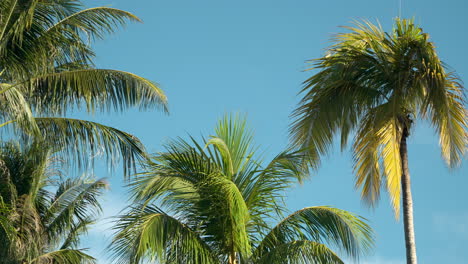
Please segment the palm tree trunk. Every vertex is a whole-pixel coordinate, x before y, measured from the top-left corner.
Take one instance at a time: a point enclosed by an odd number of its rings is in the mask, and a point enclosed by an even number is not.
[[[407,128],[404,129],[400,144],[400,152],[402,167],[402,187],[403,209],[404,228],[405,238],[406,252],[407,264],[417,264],[416,246],[415,239],[414,225],[413,220],[413,203],[411,191],[411,186],[409,170],[408,165],[407,138],[409,134]]]

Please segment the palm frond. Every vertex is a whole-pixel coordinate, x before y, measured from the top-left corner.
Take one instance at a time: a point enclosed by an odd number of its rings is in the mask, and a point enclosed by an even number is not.
[[[58,240],[65,236],[65,240],[70,233],[66,231],[72,231],[80,226],[82,222],[86,223],[101,211],[101,208],[97,199],[104,189],[107,188],[107,183],[103,180],[98,180],[94,181],[87,179],[69,179],[59,185],[55,195],[44,217],[44,221],[46,226],[49,237],[54,240]]]
[[[89,226],[95,223],[95,220],[91,217],[89,216],[84,219],[80,219],[77,223],[72,223],[71,226],[70,230],[68,230],[67,235],[62,237],[64,237],[64,239],[62,245],[58,248],[62,249],[75,248],[79,246],[80,238],[80,236],[86,233],[88,229]]]
[[[279,245],[254,262],[260,264],[281,264],[286,263],[309,264],[344,264],[344,262],[331,250],[324,245],[316,242],[305,240],[297,240],[295,241]]]
[[[37,257],[33,259],[30,263],[33,264],[46,264],[50,263],[71,264],[93,264],[97,263],[97,260],[91,256],[85,253],[83,249],[62,249],[56,251],[50,252]]]
[[[118,263],[139,263],[145,258],[162,261],[169,264],[184,263],[202,264],[219,263],[215,256],[208,246],[196,232],[179,220],[165,213],[157,207],[147,207],[143,210],[135,208],[129,213],[120,218],[115,227],[117,233],[110,247],[115,251],[114,256]]]
[[[90,157],[101,154],[105,154],[109,165],[113,168],[120,157],[122,160],[125,177],[134,171],[137,161],[145,157],[145,153],[144,148],[137,138],[120,130],[94,122],[76,119],[53,117],[35,118],[44,139],[44,140],[53,146],[57,151],[61,151],[67,154],[64,158],[75,161],[78,168],[85,168],[93,164],[94,160]]]
[[[62,19],[49,28],[48,28],[46,32],[66,30],[70,28],[74,31],[82,31],[87,35],[91,37],[103,38],[103,34],[108,33],[113,33],[116,27],[121,26],[125,24],[125,20],[129,19],[129,20],[141,22],[139,18],[129,12],[109,7],[96,7],[94,8],[90,8],[78,11]]]
[[[166,97],[161,89],[154,83],[146,79],[131,73],[121,71],[104,69],[81,69],[52,73],[36,77],[26,82],[29,95],[28,100],[39,113],[53,113],[64,114],[74,107],[79,107],[84,103],[88,112],[93,112],[97,109],[101,111],[112,110],[122,111],[131,107],[138,106],[142,109],[155,107],[159,107],[167,112]]]
[[[308,172],[307,165],[303,163],[304,157],[304,152],[298,152],[284,151],[276,156],[267,166],[253,169],[256,173],[247,177],[242,181],[237,183],[249,209],[251,220],[255,223],[253,226],[256,230],[255,236],[261,235],[265,230],[269,230],[265,220],[276,216],[282,216],[282,212],[285,211],[283,198],[284,192],[298,182],[300,183],[309,176]]]
[[[387,188],[396,217],[400,216],[399,215],[401,203],[401,184],[402,166],[400,152],[400,141],[402,136],[402,132],[400,126],[396,120],[392,119],[377,131],[381,140],[379,143],[382,147],[382,151],[381,153],[383,162],[384,172],[387,184]]]
[[[254,151],[253,140],[253,134],[251,130],[247,128],[246,118],[238,114],[232,115],[226,115],[222,118],[221,118],[215,128],[215,134],[210,141],[208,141],[209,144],[218,143],[213,145],[218,148],[217,153],[221,155],[229,155],[219,159],[226,163],[225,166],[230,166],[230,169],[226,171],[229,177],[243,170],[245,166],[249,164],[249,160],[252,156]]]
[[[452,73],[447,76],[442,89],[429,89],[428,94],[427,105],[430,119],[438,134],[440,139],[439,143],[442,151],[442,155],[447,163],[451,168],[459,165],[468,148],[468,111],[465,107],[466,103],[466,96],[460,80]]]
[[[2,102],[0,108],[1,117],[0,118],[1,122],[0,127],[11,123],[19,128],[24,131],[33,135],[38,135],[39,131],[34,119],[30,106],[27,101],[24,97],[22,93],[15,87],[11,85],[5,84],[0,84],[1,91],[0,92],[0,101]]]
[[[261,256],[271,251],[276,247],[298,240],[307,240],[319,243],[328,243],[343,251],[349,256],[355,259],[368,252],[373,245],[373,235],[371,229],[364,219],[346,211],[334,208],[321,206],[315,207],[308,207],[293,213],[284,219],[267,234],[254,253],[255,256]]]

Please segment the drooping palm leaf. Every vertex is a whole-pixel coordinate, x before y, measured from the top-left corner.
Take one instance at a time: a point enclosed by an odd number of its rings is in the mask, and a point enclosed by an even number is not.
[[[119,158],[123,158],[124,175],[129,175],[135,167],[137,161],[141,159],[145,156],[145,151],[139,140],[135,137],[129,134],[114,128],[97,123],[83,120],[57,117],[58,118],[37,118],[35,119],[43,135],[44,139],[59,150],[63,150],[67,154],[64,158],[76,161],[79,167],[87,167],[89,163],[94,164],[93,156],[101,154],[105,154],[109,164],[112,166],[117,162]]]
[[[116,228],[119,232],[113,240],[112,247],[118,259],[118,263],[140,263],[144,258],[164,260],[164,263],[172,264],[181,263],[191,263],[196,264],[209,263],[218,263],[218,260],[209,247],[198,235],[195,231],[177,219],[168,215],[158,208],[149,206],[141,210],[137,208],[132,209],[129,214],[124,215],[117,223]]]
[[[360,255],[369,251],[373,245],[373,236],[370,226],[364,222],[364,219],[346,211],[334,208],[321,206],[315,207],[308,207],[295,212],[285,218],[268,233],[256,249],[255,255],[261,256],[271,251],[276,247],[298,240],[306,240],[329,244],[346,253],[349,257],[357,259]]]

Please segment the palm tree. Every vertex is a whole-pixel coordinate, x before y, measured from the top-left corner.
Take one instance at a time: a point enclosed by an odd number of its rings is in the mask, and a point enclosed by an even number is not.
[[[346,147],[349,136],[353,134],[354,168],[356,176],[356,187],[361,189],[361,198],[373,207],[378,202],[382,185],[387,188],[397,219],[400,211],[401,197],[403,201],[403,214],[405,233],[407,263],[417,263],[413,221],[413,206],[408,165],[407,142],[411,130],[418,117],[429,121],[439,135],[442,154],[450,168],[459,164],[466,150],[467,144],[467,113],[463,88],[460,80],[438,57],[433,43],[429,41],[429,36],[411,20],[397,19],[392,33],[385,33],[381,27],[365,22],[349,28],[350,32],[337,35],[326,56],[315,60],[314,68],[320,71],[305,81],[304,95],[293,115],[295,119],[291,128],[292,139],[297,147],[307,150],[314,166],[318,166],[321,156],[328,153],[334,137],[340,130],[342,150]]]
[[[80,237],[94,221],[101,208],[97,199],[108,184],[103,180],[94,180],[89,177],[62,179],[59,161],[44,144],[34,144],[23,148],[17,143],[6,142],[0,146],[1,169],[0,174],[0,210],[1,214],[0,225],[0,239],[1,243],[0,256],[2,263],[11,264],[27,263],[32,264],[60,263],[69,264],[75,264],[95,263],[95,259],[78,246]]]
[[[89,156],[103,149],[109,160],[113,161],[117,156],[122,156],[125,172],[134,167],[135,161],[143,156],[144,150],[137,138],[117,129],[89,121],[67,118],[67,114],[77,109],[85,109],[88,113],[125,110],[130,107],[151,108],[158,107],[166,111],[166,98],[162,90],[153,82],[128,72],[108,69],[97,69],[93,63],[94,53],[90,45],[93,40],[102,38],[127,21],[140,21],[137,17],[130,13],[109,7],[99,7],[84,9],[80,0],[1,0],[0,5],[0,102],[0,127],[11,127],[14,132],[24,135],[38,137],[68,153],[64,158],[76,160],[79,166],[88,164]]]
[[[292,213],[283,219],[286,210],[283,203],[284,192],[298,181],[300,182],[308,176],[307,169],[301,164],[302,154],[282,152],[265,165],[257,156],[252,134],[246,127],[245,119],[226,116],[215,129],[216,135],[200,144],[192,138],[188,142],[181,139],[170,142],[166,147],[166,152],[157,154],[147,163],[147,171],[132,178],[130,184],[134,204],[128,212],[120,217],[115,228],[117,232],[111,246],[118,263],[142,263],[149,260],[156,260],[162,263],[270,263],[344,263],[332,247],[351,258],[357,258],[373,246],[372,231],[362,218],[343,210],[324,206],[308,207]],[[274,219],[282,219],[272,227]]]

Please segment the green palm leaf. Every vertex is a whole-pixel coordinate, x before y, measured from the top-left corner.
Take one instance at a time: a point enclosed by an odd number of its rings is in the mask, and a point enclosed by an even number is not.
[[[346,211],[334,208],[321,206],[315,207],[308,207],[295,212],[285,218],[268,233],[255,251],[254,255],[261,257],[271,251],[275,248],[284,244],[293,242],[297,240],[306,240],[330,244],[343,251],[351,257],[356,259],[361,254],[369,251],[373,245],[373,237],[371,229],[364,221],[364,219]]]
[[[97,263],[96,259],[89,255],[83,252],[83,250],[71,249],[63,249],[51,252],[50,252],[37,257],[33,259],[30,263],[33,264],[46,264],[50,263],[71,264],[93,264]]]
[[[260,259],[255,261],[255,263],[262,264],[279,264],[286,263],[309,264],[343,264],[344,262],[331,250],[322,244],[306,240],[298,240],[280,245],[260,258]]]
[[[29,101],[39,113],[46,112],[63,114],[67,112],[67,107],[75,106],[79,107],[84,103],[88,111],[93,112],[97,109],[102,111],[107,110],[113,110],[122,111],[134,106],[138,106],[142,109],[152,107],[160,107],[165,111],[167,111],[166,103],[167,99],[162,91],[155,83],[131,73],[116,70],[98,69],[80,69],[54,73],[38,76],[28,81]]]
[[[77,225],[73,223],[77,220],[79,225],[81,221],[85,222],[88,221],[89,217],[94,216],[100,212],[101,208],[98,202],[97,197],[102,193],[103,189],[107,188],[107,184],[104,180],[100,180],[88,182],[86,180],[78,179],[68,179],[59,186],[56,195],[49,206],[44,218],[45,223],[50,237],[56,239],[62,236],[66,230],[77,227]]]
[[[144,158],[145,154],[144,148],[136,137],[117,129],[93,122],[75,119],[58,118],[37,118],[35,119],[43,136],[45,141],[50,143],[54,147],[66,153],[65,159],[77,161],[77,166],[85,168],[94,162],[90,157],[90,153],[96,156],[101,150],[105,154],[110,165],[114,166],[120,156],[123,160],[124,175],[128,175],[135,167],[136,161]]]
[[[119,232],[114,239],[111,246],[115,253],[118,259],[118,263],[139,263],[145,257],[152,259],[164,260],[164,263],[208,263],[218,263],[218,261],[209,247],[198,235],[194,230],[177,219],[168,215],[156,207],[145,207],[145,210],[132,209],[130,213],[123,216],[116,225],[116,228]]]

